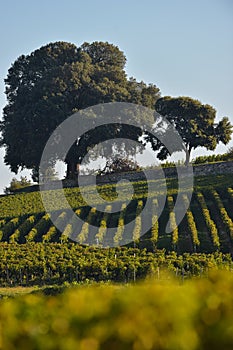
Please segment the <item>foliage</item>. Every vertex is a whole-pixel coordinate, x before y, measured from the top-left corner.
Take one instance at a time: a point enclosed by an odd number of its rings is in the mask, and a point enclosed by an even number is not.
[[[81,244],[85,243],[85,242],[88,237],[89,228],[89,224],[91,224],[94,216],[96,212],[96,208],[94,207],[92,208],[91,208],[86,218],[86,220],[83,224],[80,232],[77,237],[77,242]],[[71,233],[67,236],[70,237],[71,237]]]
[[[102,219],[101,219],[99,227],[98,232],[95,237],[96,239],[97,245],[102,245],[104,239],[106,234],[107,229],[107,225],[108,213],[111,212],[112,207],[111,205],[107,205],[104,212]]]
[[[196,246],[199,246],[200,244],[199,238],[198,237],[198,233],[194,218],[192,212],[189,207],[189,201],[187,195],[184,194],[183,197],[184,205],[187,210],[186,214],[189,230],[191,231],[193,244],[194,246],[194,251],[196,251]]]
[[[27,218],[27,219],[23,221],[9,238],[9,242],[12,243],[17,243],[15,242],[22,243],[24,242],[24,238],[33,228],[35,224],[35,222],[37,218],[33,215],[32,215]]]
[[[5,187],[4,192],[6,194],[11,194],[20,189],[22,189],[31,185],[31,181],[26,178],[28,177],[24,176],[21,176],[19,181],[15,177],[12,179],[9,187]]]
[[[198,194],[197,192],[197,198],[200,204],[205,221],[208,229],[211,235],[214,246],[216,246],[218,249],[220,246],[219,238],[218,234],[218,231],[214,221],[212,219],[210,215],[210,213],[205,201],[204,197],[200,191]]]
[[[233,222],[231,218],[229,216],[226,209],[225,208],[219,195],[217,191],[216,190],[212,190],[212,195],[213,195],[219,211],[220,213],[221,218],[226,227],[230,237],[233,242]]]
[[[121,209],[118,222],[118,226],[115,234],[113,240],[115,246],[120,245],[123,238],[124,226],[124,220],[126,209],[126,205],[124,202],[121,207]]]
[[[5,80],[6,88],[7,104],[4,109],[4,115],[0,127],[2,132],[1,145],[6,148],[5,163],[15,172],[24,168],[32,169],[33,179],[38,178],[38,168],[43,150],[49,137],[59,124],[69,116],[78,111],[97,104],[116,101],[133,102],[152,108],[160,95],[159,89],[155,85],[136,82],[133,78],[128,80],[124,69],[126,61],[125,55],[117,46],[104,42],[85,43],[79,47],[67,42],[53,42],[41,47],[28,55],[21,55],[12,65]],[[89,148],[98,143],[118,134],[122,135],[122,131],[117,132],[119,126],[113,125],[88,132],[75,142],[66,156],[67,170],[67,176],[74,176],[77,168]],[[143,131],[128,129],[129,133],[136,141]],[[53,166],[56,159],[51,159],[49,166]],[[55,153],[55,158],[61,155]]]
[[[37,241],[40,239],[41,235],[44,235],[50,226],[50,216],[49,214],[45,214],[36,224],[29,232],[25,237],[26,242],[32,242]]]
[[[2,286],[14,286],[18,285],[29,286],[29,285],[60,284],[64,282],[84,282],[88,279],[94,281],[103,281],[128,282],[143,279],[148,275],[153,274],[157,275],[156,270],[165,268],[182,279],[194,276],[200,276],[208,274],[209,269],[214,268],[225,269],[229,270],[233,267],[233,263],[230,255],[220,253],[210,254],[196,253],[179,255],[175,252],[165,253],[165,250],[156,250],[152,253],[144,249],[120,247],[115,248],[103,249],[96,247],[84,247],[74,243],[31,243],[19,244],[14,243],[8,244],[4,243],[0,243],[0,282]]]
[[[20,222],[19,218],[15,217],[17,218],[13,218],[8,222],[4,225],[2,227],[0,231],[0,241],[3,240],[8,240],[8,239],[14,231],[14,230],[20,223]]]
[[[37,168],[33,168],[31,174],[33,181],[39,183],[39,178],[41,182],[44,182],[45,180],[50,181],[60,180],[59,179],[58,173],[53,166],[48,166],[44,171],[43,173],[42,170],[39,176],[39,172]]]
[[[127,158],[120,158],[119,156],[115,156],[114,159],[108,160],[103,170],[99,171],[99,175],[105,174],[118,173],[126,172],[137,171],[141,170],[141,169],[137,162],[131,159]]]
[[[133,286],[96,285],[67,289],[62,294],[55,296],[47,296],[30,294],[12,299],[1,301],[0,325],[2,329],[2,345],[4,349],[21,350],[26,348],[33,350],[87,349],[100,350],[116,349],[129,350],[133,349],[148,350],[158,349],[165,350],[190,350],[209,349],[216,350],[221,349],[231,350],[233,345],[232,324],[233,300],[232,290],[233,286],[233,277],[231,272],[212,272],[208,279],[193,280],[180,286],[176,280],[159,282],[151,279],[145,283]]]
[[[178,232],[178,228],[177,226],[175,214],[173,210],[174,206],[173,198],[172,196],[168,196],[167,199],[167,203],[169,211],[170,228],[172,232],[172,244],[175,250],[176,245],[178,242],[178,237],[179,233]]]
[[[147,181],[132,183],[134,187],[134,194],[132,199],[127,184],[119,184],[127,199],[131,200],[130,204],[119,202],[120,211],[116,213],[109,213],[107,207],[103,208],[104,214],[96,210],[96,205],[100,203],[94,194],[94,188],[90,186],[85,187],[86,197],[93,207],[88,207],[82,198],[78,188],[66,188],[65,192],[67,199],[77,215],[84,221],[82,227],[76,227],[74,218],[67,214],[66,205],[61,203],[61,210],[56,211],[56,202],[59,196],[58,189],[48,192],[48,199],[54,207],[54,217],[62,232],[55,228],[48,215],[44,211],[39,192],[22,193],[0,197],[1,212],[0,223],[0,237],[2,241],[23,243],[27,241],[66,242],[72,239],[81,244],[91,243],[95,246],[97,237],[100,244],[105,243],[111,246],[115,246],[124,242],[127,237],[131,237],[137,246],[153,251],[156,247],[165,248],[169,251],[174,249],[180,253],[188,251],[211,252],[217,248],[225,252],[233,253],[232,246],[228,243],[232,240],[230,227],[233,220],[231,209],[232,203],[232,175],[220,175],[216,177],[208,176],[195,178],[194,194],[189,207],[186,212],[184,219],[176,229],[175,226],[175,218],[172,211],[177,193],[177,188],[174,179],[167,179],[168,190],[167,195],[168,200],[158,221],[158,209],[161,204],[163,192],[160,192],[160,182],[155,179],[156,187],[155,191],[147,192]],[[108,184],[96,187],[100,195],[107,200],[116,200],[116,186]],[[141,238],[141,229],[144,223],[139,215],[144,202],[149,201],[148,205],[147,216],[151,223],[151,229]],[[165,233],[165,227],[170,214],[174,226],[172,236]],[[89,224],[100,226],[98,234],[92,237]],[[183,209],[188,207],[187,197],[184,191],[182,195],[183,200],[180,204]],[[130,232],[124,229],[124,225],[135,219],[135,223]],[[106,236],[106,227],[110,227],[114,230],[112,235]],[[212,191],[218,191],[218,198],[211,195]],[[186,244],[181,243],[187,238]]]
[[[207,104],[203,105],[200,101],[187,97],[182,97],[174,98],[167,96],[157,99],[155,106],[156,111],[167,119],[171,124],[170,128],[166,123],[162,123],[162,129],[159,125],[156,131],[161,133],[166,142],[156,139],[150,133],[146,139],[151,143],[153,149],[158,152],[157,156],[160,160],[164,160],[172,153],[176,151],[181,151],[185,150],[186,154],[186,165],[189,163],[191,151],[200,146],[207,148],[209,150],[214,150],[219,142],[226,144],[230,141],[232,132],[232,126],[228,118],[224,117],[216,124],[216,110],[211,106]],[[167,148],[168,144],[171,146],[175,140],[172,136],[174,132],[178,133],[182,139],[183,144],[173,144],[173,150]]]
[[[138,243],[140,238],[141,230],[141,224],[142,226],[141,219],[141,215],[140,217],[141,212],[143,209],[143,201],[141,200],[139,200],[137,204],[136,213],[135,222],[135,226],[133,231],[132,238],[134,242],[134,243]]]
[[[227,152],[227,153],[222,154],[202,156],[196,157],[192,162],[192,164],[200,164],[216,162],[223,161],[232,161],[233,159],[233,148],[231,147]]]
[[[151,241],[153,248],[153,250],[155,250],[157,246],[158,237],[159,233],[158,215],[158,200],[156,199],[155,198],[152,202],[152,219],[151,236]]]

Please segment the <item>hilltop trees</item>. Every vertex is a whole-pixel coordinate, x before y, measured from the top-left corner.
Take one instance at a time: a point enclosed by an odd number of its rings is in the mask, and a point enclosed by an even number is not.
[[[179,148],[175,149],[175,151],[179,151],[186,150],[186,165],[189,165],[191,151],[200,146],[207,148],[209,150],[214,150],[219,142],[221,142],[226,145],[230,141],[232,132],[232,126],[226,116],[222,118],[219,123],[216,123],[216,110],[211,106],[207,104],[203,105],[200,101],[187,97],[183,97],[173,98],[168,95],[157,100],[155,106],[156,111],[167,119],[180,135],[183,141],[183,145]],[[158,151],[158,158],[162,160],[166,159],[169,154],[169,152],[165,145],[160,141],[156,139],[151,135],[148,135],[147,141],[151,142],[153,150]],[[163,125],[164,129],[162,132],[168,131],[168,126]],[[171,134],[171,138],[170,142],[172,142],[172,132]]]
[[[203,146],[213,151],[219,142],[228,143],[232,132],[232,127],[226,116],[219,123],[215,123],[216,113],[215,109],[209,105],[204,105],[200,102],[187,97],[172,98],[167,96],[160,99],[160,91],[156,85],[138,82],[133,78],[128,79],[125,70],[126,57],[118,47],[108,43],[101,42],[85,43],[79,47],[67,42],[55,42],[44,46],[27,55],[20,56],[12,65],[5,80],[7,101],[3,114],[3,120],[0,124],[0,130],[2,134],[0,145],[5,147],[5,162],[13,172],[26,168],[31,169],[34,178],[38,176],[38,171],[42,153],[48,139],[57,126],[73,113],[97,104],[112,102],[130,102],[154,109],[171,123],[169,127],[165,127],[161,132],[174,132],[173,126],[183,139],[183,146],[175,145],[174,150],[186,149],[186,164],[188,164],[192,150],[199,146]],[[73,144],[68,153],[65,160],[67,164],[67,177],[75,177],[80,164],[88,150],[95,145],[108,139],[127,138],[138,141],[143,132],[143,124],[140,129],[116,124],[90,130]],[[151,143],[153,149],[158,152],[158,158],[162,160],[167,158],[169,152],[164,143],[151,135],[147,135],[146,141]],[[122,149],[129,152],[133,152],[127,144],[121,144]],[[48,166],[52,167],[57,159],[53,159]],[[143,118],[150,118],[146,114]],[[116,149],[118,153],[122,150]]]
[[[124,68],[126,61],[124,54],[117,46],[104,42],[84,43],[79,49],[73,44],[65,42],[55,42],[42,47],[28,55],[22,55],[14,62],[5,81],[6,87],[7,104],[4,109],[3,121],[0,126],[2,133],[0,144],[6,148],[5,162],[15,174],[20,169],[27,168],[33,170],[33,174],[37,173],[42,153],[47,140],[56,127],[69,116],[78,111],[87,107],[102,103],[118,101],[134,102],[151,108],[159,97],[159,89],[155,86],[137,82],[133,79],[128,80]],[[70,178],[75,174],[77,166],[87,149],[93,144],[93,140],[99,141],[97,133],[93,132],[81,139],[72,146],[66,158],[67,168],[67,174]],[[116,135],[116,129],[108,128],[105,134]],[[140,132],[134,132],[133,138],[137,141]]]
[[[216,154],[200,156],[197,157],[193,160],[192,161],[193,164],[200,164],[216,162],[225,161],[233,161],[233,147],[230,147],[226,153],[222,154]]]

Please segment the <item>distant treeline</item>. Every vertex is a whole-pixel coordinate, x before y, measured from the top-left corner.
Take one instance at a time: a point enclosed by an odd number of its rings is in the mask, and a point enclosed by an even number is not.
[[[230,148],[227,153],[221,154],[216,154],[204,156],[200,156],[196,158],[192,161],[192,164],[197,164],[210,163],[222,161],[233,161],[233,148]]]
[[[196,158],[192,160],[192,164],[201,164],[218,162],[225,161],[233,161],[233,147],[231,147],[226,153],[222,154],[217,154],[202,156],[196,157]],[[172,162],[166,161],[165,163],[161,163],[161,166],[164,167],[174,167],[177,165],[184,165],[184,160],[178,160],[178,162]]]

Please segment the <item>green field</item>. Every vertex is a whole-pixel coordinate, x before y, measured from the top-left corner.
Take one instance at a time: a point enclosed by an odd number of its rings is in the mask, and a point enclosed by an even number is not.
[[[172,212],[177,194],[177,183],[175,179],[167,179],[167,197],[164,209],[156,225],[157,211],[163,194],[160,190],[159,180],[154,181],[155,192],[147,193],[147,183],[142,181],[133,184],[134,188],[134,196],[129,205],[120,212],[114,214],[102,213],[86,205],[78,188],[65,189],[66,197],[73,210],[86,222],[79,231],[75,231],[72,220],[67,218],[66,206],[64,204],[62,209],[56,212],[57,218],[63,228],[63,232],[58,231],[51,222],[49,215],[45,213],[39,192],[20,193],[1,197],[0,202],[1,209],[0,216],[0,241],[11,243],[27,243],[34,242],[51,243],[67,242],[71,236],[81,244],[89,243],[91,239],[89,232],[88,223],[98,226],[115,227],[115,231],[112,236],[105,237],[103,231],[96,229],[96,236],[91,238],[94,246],[98,236],[99,245],[107,241],[110,246],[122,245],[124,241],[124,235],[131,236],[135,246],[151,250],[164,248],[168,251],[174,250],[180,254],[187,252],[211,253],[217,251],[225,253],[233,253],[233,195],[233,180],[231,175],[221,175],[217,176],[204,176],[195,178],[194,191],[190,207],[178,228],[169,234],[164,231],[169,218],[175,223],[176,219]],[[134,232],[140,232],[140,227],[144,224],[139,220],[135,220],[135,227],[130,233],[120,227],[134,219],[148,200],[151,208],[148,214],[152,229],[139,239]],[[112,185],[98,186],[98,191],[104,199],[116,200],[116,187]],[[98,204],[94,196],[92,187],[85,187],[86,195],[93,208]],[[56,210],[58,190],[49,191],[49,199]],[[127,198],[128,186],[123,184],[121,188]],[[180,205],[184,207],[187,200],[186,193],[181,194],[184,202]],[[120,209],[124,203],[119,204]],[[107,208],[102,207],[103,211]]]

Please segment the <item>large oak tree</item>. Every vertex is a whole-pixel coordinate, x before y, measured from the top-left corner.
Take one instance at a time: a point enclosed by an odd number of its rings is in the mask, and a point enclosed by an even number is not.
[[[118,47],[104,42],[84,43],[81,47],[77,47],[73,44],[65,42],[55,42],[42,47],[28,55],[22,55],[12,65],[5,80],[6,88],[7,104],[4,109],[3,120],[0,127],[2,132],[1,143],[6,148],[5,162],[15,173],[24,168],[32,169],[35,175],[37,173],[43,149],[49,137],[56,127],[70,115],[84,108],[101,103],[120,101],[133,102],[152,108],[160,96],[159,89],[154,85],[147,85],[142,82],[140,83],[133,79],[128,79],[124,69],[126,61],[125,55]],[[102,134],[109,136],[116,135],[117,128],[110,127],[102,133],[91,132],[72,146],[66,158],[68,176],[74,176],[76,169],[76,164],[80,162],[88,148],[93,145],[93,139],[97,143],[102,140]],[[142,132],[135,131],[131,137],[136,140]]]

